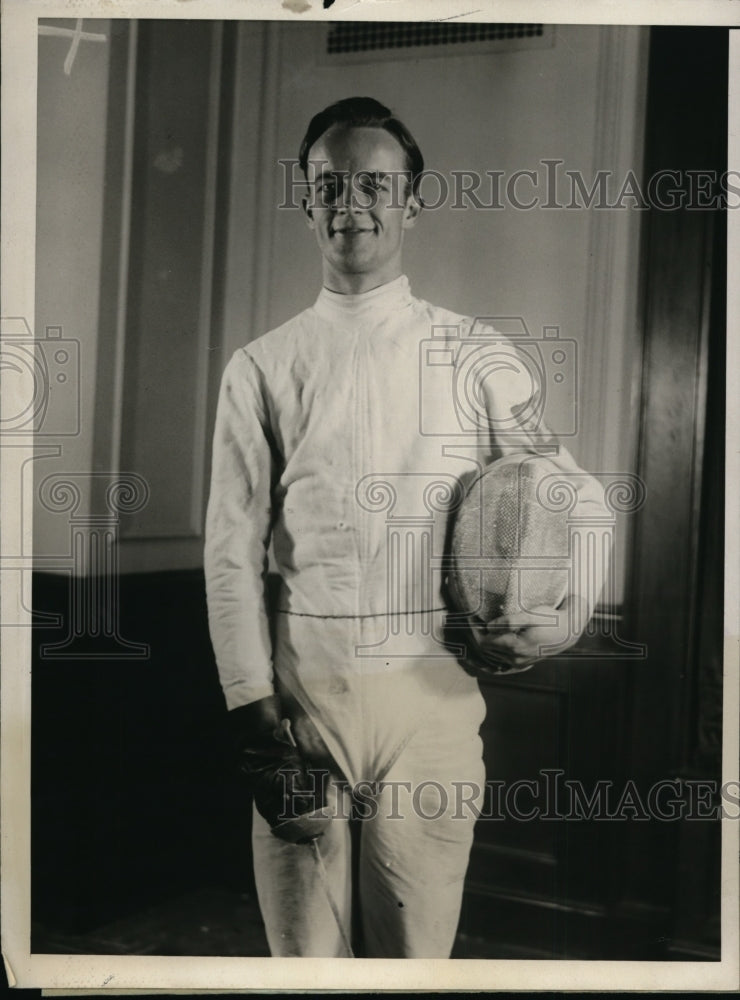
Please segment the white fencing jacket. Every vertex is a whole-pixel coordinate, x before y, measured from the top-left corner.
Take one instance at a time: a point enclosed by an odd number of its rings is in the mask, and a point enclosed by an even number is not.
[[[312,307],[236,352],[224,371],[215,426],[211,490],[207,514],[205,564],[210,630],[227,707],[233,708],[273,693],[276,674],[327,731],[338,693],[364,672],[421,670],[436,657],[446,657],[446,669],[464,673],[438,641],[445,610],[442,563],[449,511],[465,480],[498,456],[517,452],[550,454],[574,486],[574,516],[604,518],[603,490],[541,424],[531,370],[513,344],[488,328],[481,344],[474,321],[413,297],[404,276],[363,294],[343,295],[323,289]],[[264,600],[264,577],[270,541],[282,583],[277,615],[284,634],[273,657]],[[575,582],[592,607],[602,584],[603,566],[586,586]]]

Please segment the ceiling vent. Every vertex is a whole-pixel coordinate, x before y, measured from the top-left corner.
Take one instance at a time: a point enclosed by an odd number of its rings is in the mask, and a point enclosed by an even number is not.
[[[462,54],[463,48],[466,55],[499,51],[552,47],[554,41],[553,26],[533,23],[411,22],[346,21],[328,24],[323,61],[366,61],[380,59],[400,59],[430,56]]]

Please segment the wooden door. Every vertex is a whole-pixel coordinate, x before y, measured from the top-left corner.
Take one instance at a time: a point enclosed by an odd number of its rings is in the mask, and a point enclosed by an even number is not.
[[[708,959],[719,957],[720,849],[719,798],[722,702],[722,651],[725,221],[720,211],[661,211],[652,207],[645,217],[641,257],[641,280],[644,310],[638,469],[646,489],[646,502],[636,516],[624,613],[624,634],[646,645],[644,659],[604,660],[596,638],[591,660],[549,661],[522,677],[485,684],[489,711],[484,730],[490,772],[511,782],[549,768],[595,792],[599,781],[612,782],[618,820],[480,823],[470,871],[460,954],[633,959]],[[679,170],[686,195],[691,171],[714,171],[717,179],[726,167],[726,34],[720,30],[652,29],[645,175],[665,169]],[[678,812],[684,820],[657,817],[649,793],[664,783],[677,802],[671,809],[658,805],[664,817]]]

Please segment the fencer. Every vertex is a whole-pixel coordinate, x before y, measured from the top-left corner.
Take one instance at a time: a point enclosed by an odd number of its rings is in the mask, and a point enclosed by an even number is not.
[[[360,954],[370,957],[449,957],[454,942],[476,816],[485,781],[479,728],[486,711],[478,682],[442,641],[447,608],[442,563],[448,520],[462,482],[502,454],[547,452],[576,485],[579,507],[600,506],[600,488],[531,416],[532,379],[513,364],[488,373],[478,390],[490,420],[462,427],[454,393],[458,347],[474,321],[414,297],[402,267],[403,242],[423,215],[417,187],[425,165],[409,129],[372,98],[347,98],[318,113],[309,124],[298,159],[308,181],[303,210],[322,257],[323,285],[314,304],[268,333],[244,330],[246,346],[236,351],[224,370],[216,419],[206,533],[205,566],[211,636],[234,737],[254,793],[253,851],[257,891],[271,952],[274,956],[343,956],[354,910],[360,914]],[[310,850],[274,835],[289,799],[295,814],[314,814],[318,804],[332,816],[317,840],[345,934],[337,925]],[[515,668],[529,665],[539,656],[538,630],[513,616],[506,632],[481,630],[476,640]],[[592,610],[593,597],[575,590],[554,610],[548,643],[574,643]],[[271,626],[265,602],[266,553],[271,542],[281,584]],[[358,837],[349,830],[354,788],[365,788]],[[310,769],[330,772],[317,801]],[[461,809],[459,788],[479,789]]]

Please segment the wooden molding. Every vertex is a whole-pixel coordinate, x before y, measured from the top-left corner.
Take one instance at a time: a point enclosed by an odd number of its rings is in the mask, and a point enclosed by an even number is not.
[[[93,450],[93,469],[106,469],[115,475],[119,472],[123,416],[123,394],[131,228],[133,159],[138,39],[138,21],[126,21],[124,32],[111,37],[111,58],[108,99],[105,200],[103,211],[104,225],[102,245],[100,308]],[[92,511],[104,508],[104,494],[93,483],[91,501]]]
[[[588,278],[583,353],[580,415],[589,414],[589,421],[581,421],[579,431],[583,461],[589,470],[613,473],[635,471],[638,426],[633,417],[633,365],[640,356],[639,298],[638,291],[641,212],[627,209],[589,209]],[[647,45],[649,28],[613,25],[601,29],[592,170],[592,178],[601,170],[614,171],[607,187],[617,193],[630,169],[640,178],[642,171],[647,74]],[[629,521],[624,515],[620,519],[613,557],[616,561],[615,594],[605,595],[608,600],[621,602],[624,594],[624,573],[630,558],[627,536]]]

